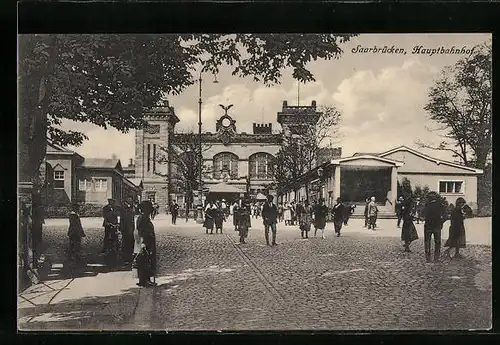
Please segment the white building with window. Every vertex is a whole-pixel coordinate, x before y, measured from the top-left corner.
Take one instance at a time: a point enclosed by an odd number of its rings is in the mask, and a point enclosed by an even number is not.
[[[384,212],[388,213],[394,213],[394,203],[397,197],[397,185],[405,178],[410,181],[412,188],[419,186],[423,188],[427,186],[431,191],[435,191],[446,198],[448,202],[453,203],[460,197],[464,198],[473,209],[477,209],[477,177],[484,172],[481,170],[434,158],[406,146],[401,146],[382,153],[357,153],[352,156],[333,160],[303,175],[296,184],[280,197],[283,201],[300,200],[307,198],[312,199],[324,198],[330,207],[339,196],[345,202],[363,205],[365,199],[374,196]],[[364,208],[359,208],[360,213]]]

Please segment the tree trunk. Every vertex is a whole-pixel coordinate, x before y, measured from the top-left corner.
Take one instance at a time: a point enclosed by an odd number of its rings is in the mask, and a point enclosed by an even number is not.
[[[30,118],[29,125],[29,135],[27,163],[30,169],[31,181],[33,183],[32,198],[32,230],[34,255],[36,259],[40,253],[40,248],[42,237],[42,231],[44,219],[44,207],[42,201],[42,191],[45,178],[40,176],[40,168],[45,159],[47,143],[47,131],[48,127],[47,118],[52,92],[52,81],[55,64],[57,56],[57,35],[51,35],[48,42],[50,51],[45,71],[43,71],[38,85],[38,103],[36,109],[24,109],[23,117]],[[33,97],[33,95],[25,95],[28,97]]]

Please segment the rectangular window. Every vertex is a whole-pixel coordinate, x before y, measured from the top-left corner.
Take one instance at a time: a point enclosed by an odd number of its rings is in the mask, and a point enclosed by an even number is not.
[[[64,171],[54,171],[54,188],[57,189],[64,189]]]
[[[463,194],[463,181],[440,181],[439,184],[439,193],[452,194]]]
[[[156,144],[153,144],[153,158],[152,156],[153,162],[153,172],[157,171],[156,170]]]
[[[83,179],[79,180],[79,190],[82,191],[91,191],[92,189],[92,181],[90,180],[84,179],[82,180]]]
[[[96,191],[100,192],[104,192],[107,191],[107,179],[95,179],[95,187]]]
[[[149,173],[150,169],[151,155],[151,148],[149,143],[147,146],[147,170]]]

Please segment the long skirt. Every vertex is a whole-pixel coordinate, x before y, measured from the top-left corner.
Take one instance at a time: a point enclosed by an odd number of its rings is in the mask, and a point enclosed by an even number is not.
[[[342,228],[343,222],[344,224],[344,219],[334,219],[334,228],[336,233],[340,233],[340,232]]]
[[[285,209],[284,212],[284,220],[287,221],[291,221],[292,219],[292,214],[290,209]]]
[[[326,225],[326,218],[323,217],[319,217],[315,219],[315,228],[318,229],[325,229]]]
[[[223,225],[223,220],[225,219],[221,216],[215,218],[215,227],[218,229],[222,229]]]
[[[209,230],[213,230],[214,226],[214,222],[213,218],[209,217],[206,217],[204,222],[202,226]]]
[[[407,220],[408,221],[404,221],[401,234],[401,240],[405,242],[406,243],[410,243],[419,238],[414,224],[413,221]]]
[[[449,232],[449,237],[444,246],[446,247],[457,248],[465,248],[466,246],[466,240],[465,227],[460,226],[458,227],[451,227],[450,225]]]

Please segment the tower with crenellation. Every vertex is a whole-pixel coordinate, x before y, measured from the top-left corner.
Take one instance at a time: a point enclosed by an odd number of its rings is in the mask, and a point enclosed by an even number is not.
[[[176,124],[179,120],[175,113],[174,107],[170,106],[168,100],[162,100],[157,106],[144,109],[144,119],[147,123],[146,127],[142,129],[136,130],[135,139],[135,177],[142,179],[143,185],[142,200],[150,200],[157,203],[161,206],[165,206],[169,201],[169,193],[170,177],[172,168],[168,153],[169,138],[173,134]]]

